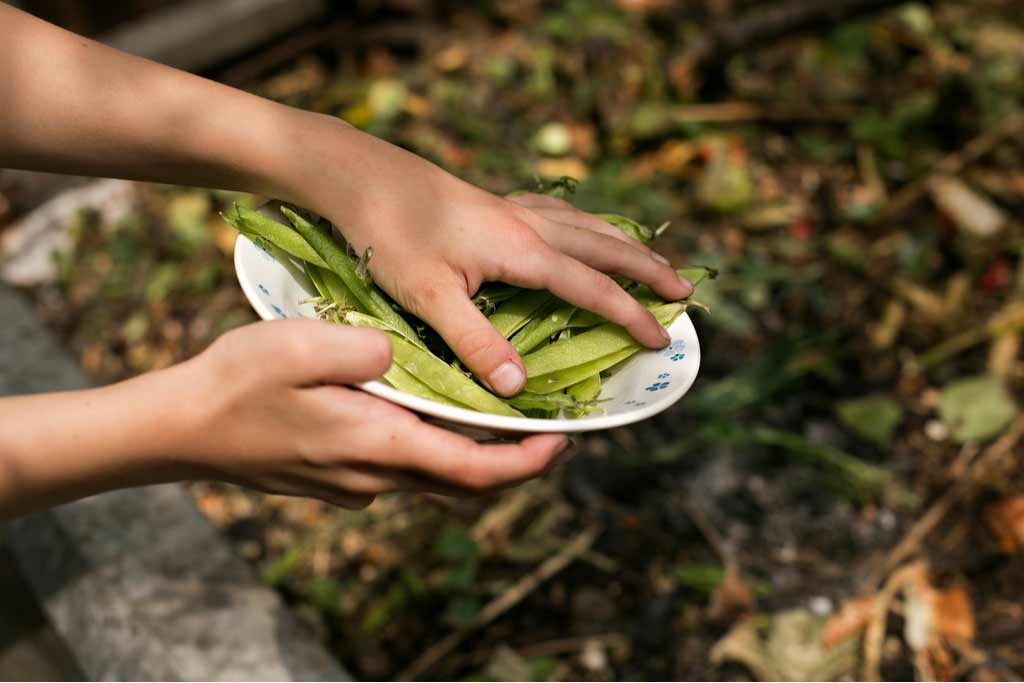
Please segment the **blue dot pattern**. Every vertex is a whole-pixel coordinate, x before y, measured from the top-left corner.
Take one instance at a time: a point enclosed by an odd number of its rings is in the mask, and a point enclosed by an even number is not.
[[[645,388],[645,391],[654,392],[662,390],[668,387],[671,384],[668,382],[655,382]]]
[[[281,308],[274,304],[271,304],[272,308],[275,312],[280,318],[286,318],[288,317]]]
[[[269,296],[269,292],[265,286],[261,283],[258,283],[257,286],[258,288],[264,295]]]

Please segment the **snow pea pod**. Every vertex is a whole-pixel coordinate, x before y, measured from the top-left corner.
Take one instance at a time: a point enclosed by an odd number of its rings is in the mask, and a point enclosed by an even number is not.
[[[313,284],[320,296],[329,300],[333,300],[322,278],[323,269],[310,263],[306,262],[303,265],[307,276]]]
[[[326,269],[320,269],[320,273],[324,284],[329,294],[329,298],[341,308],[352,309],[365,312],[365,308],[348,288],[340,277],[333,271]]]
[[[528,353],[536,348],[540,344],[565,328],[578,309],[574,306],[569,305],[559,307],[544,317],[533,319],[511,338],[512,345],[520,355]]]
[[[657,229],[653,229],[625,216],[608,213],[597,214],[597,217],[614,226],[627,235],[643,243],[649,242],[661,234],[668,225],[664,224]]]
[[[414,376],[397,363],[392,363],[383,377],[394,388],[405,393],[409,394],[454,407],[467,408],[467,407],[435,391]]]
[[[450,400],[472,409],[484,412],[516,417],[522,417],[522,413],[508,405],[468,377],[428,351],[412,344],[400,334],[388,323],[372,316],[349,310],[344,316],[345,322],[349,324],[372,327],[388,332],[392,342],[393,363],[398,364],[406,371],[432,390]]]
[[[637,343],[620,350],[597,358],[581,364],[571,366],[540,376],[528,378],[524,390],[540,394],[555,392],[583,381],[610,368],[640,351],[641,347]]]
[[[554,300],[554,296],[545,290],[523,290],[522,292],[502,303],[488,319],[494,326],[506,339],[510,337],[527,324],[540,309]]]
[[[390,325],[394,330],[413,344],[425,350],[425,345],[410,325],[391,306],[373,284],[365,281],[356,274],[356,266],[348,255],[335,241],[329,230],[321,226],[314,225],[283,205],[280,209],[293,224],[298,232],[323,259],[330,270],[337,274],[348,290],[367,312]]]
[[[600,372],[578,383],[568,387],[567,394],[580,403],[594,402],[600,394],[602,384]]]
[[[300,234],[284,225],[273,220],[254,210],[235,205],[236,216],[222,215],[227,222],[247,236],[256,235],[273,244],[287,253],[303,261],[313,263],[322,267],[327,267],[327,263],[307,242]]]
[[[564,409],[574,409],[577,404],[575,399],[567,394],[554,392],[543,394],[534,393],[529,391],[524,391],[514,397],[506,399],[506,403],[520,410],[526,411],[531,410],[558,411]]]
[[[528,378],[537,378],[584,364],[628,348],[640,348],[638,344],[623,327],[613,323],[606,323],[562,341],[557,341],[522,358]],[[651,312],[662,326],[668,327],[686,307],[680,303],[666,303],[651,308]]]

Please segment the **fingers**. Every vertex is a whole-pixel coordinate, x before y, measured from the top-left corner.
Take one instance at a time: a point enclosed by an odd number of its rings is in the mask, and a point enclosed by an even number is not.
[[[645,253],[635,249],[623,248],[621,242],[603,234],[582,228],[557,224],[553,226],[547,226],[542,235],[549,245],[599,271],[618,274],[649,285],[656,293],[668,300],[677,300],[689,296],[694,288],[689,282],[679,277],[670,266],[652,258],[650,250]]]
[[[638,240],[628,235],[621,230],[592,214],[574,209],[539,208],[534,211],[541,217],[559,224],[584,228],[614,238],[623,243],[646,254],[652,254],[651,249]]]
[[[393,434],[389,440],[393,447],[387,456],[395,466],[417,471],[431,479],[449,484],[466,491],[479,493],[522,482],[542,474],[557,463],[556,459],[568,449],[569,441],[564,435],[550,434],[529,436],[518,443],[491,445],[479,444],[469,438],[423,422],[417,422]]]
[[[501,396],[513,396],[521,390],[526,380],[525,370],[519,357],[512,346],[476,307],[463,290],[452,288],[418,303],[416,314],[437,331],[466,367],[493,391]]]
[[[251,344],[263,344],[271,355],[270,362],[263,367],[253,368],[259,371],[271,370],[285,373],[289,382],[296,386],[305,386],[324,383],[343,384],[367,381],[380,377],[389,367],[391,360],[390,341],[385,333],[370,328],[341,326],[313,320],[286,320],[258,324],[260,335],[251,340]]]
[[[640,304],[608,276],[561,252],[545,245],[528,253],[530,258],[525,258],[503,272],[501,280],[514,285],[537,289],[547,289],[565,301],[599,314],[609,320],[622,326],[639,342],[650,348],[662,348],[670,342],[669,335],[649,311]]]

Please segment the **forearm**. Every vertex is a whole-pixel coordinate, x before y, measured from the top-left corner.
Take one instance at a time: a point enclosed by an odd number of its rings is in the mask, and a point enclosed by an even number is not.
[[[320,116],[290,108],[208,80],[108,48],[100,44],[68,32],[0,3],[0,31],[4,36],[0,56],[0,166],[221,188],[277,195],[288,192],[277,180],[293,176],[294,151],[307,126],[322,127],[330,123]]]
[[[196,477],[196,468],[181,456],[180,446],[198,421],[193,404],[183,393],[201,380],[187,363],[172,370],[153,373],[107,387],[82,391],[0,398],[0,520],[108,490]]]

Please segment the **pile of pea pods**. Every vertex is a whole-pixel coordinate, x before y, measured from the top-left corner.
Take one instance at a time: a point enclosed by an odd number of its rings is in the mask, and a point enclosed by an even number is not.
[[[509,399],[493,394],[465,371],[438,335],[408,313],[371,282],[367,271],[370,250],[360,258],[351,257],[344,245],[335,239],[331,225],[321,219],[283,205],[280,212],[291,222],[291,228],[247,207],[235,206],[235,214],[223,216],[237,230],[270,253],[295,276],[308,281],[319,295],[314,299],[315,309],[322,319],[343,324],[371,327],[385,331],[392,340],[393,361],[383,379],[400,391],[451,406],[507,416],[552,418],[583,416],[600,410],[602,381],[607,374],[643,348],[622,327],[590,312],[566,303],[547,291],[523,289],[502,283],[486,283],[473,300],[522,357],[528,378],[523,392]],[[696,301],[665,302],[648,288],[619,277],[617,281],[648,309],[665,328]],[[654,230],[622,215],[599,214],[601,218],[644,243],[658,235],[663,228]],[[692,267],[676,271],[696,285],[717,273],[712,268]]]

